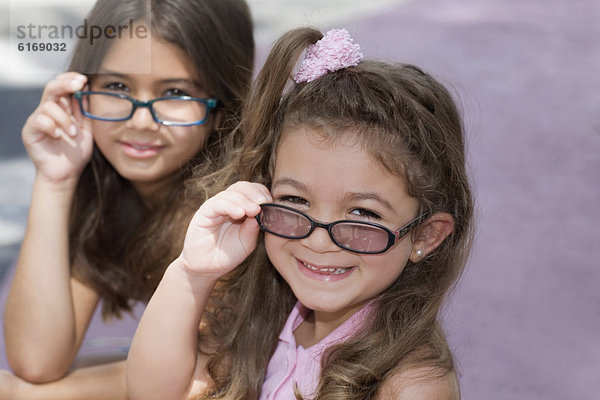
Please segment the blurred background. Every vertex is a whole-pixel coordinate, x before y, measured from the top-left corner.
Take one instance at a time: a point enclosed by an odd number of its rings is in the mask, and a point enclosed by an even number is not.
[[[469,162],[477,204],[478,231],[473,252],[464,275],[443,315],[447,334],[456,355],[464,399],[504,400],[509,399],[596,400],[600,369],[600,210],[600,3],[596,0],[344,0],[248,0],[255,20],[258,68],[276,36],[288,29],[306,23],[321,28],[346,27],[366,56],[417,64],[451,87],[462,105],[468,140]],[[64,67],[66,61],[19,54],[10,39],[11,13],[14,22],[24,6],[32,19],[36,12],[61,22],[76,25],[93,3],[88,1],[47,0],[43,2],[0,0],[0,235],[0,297],[5,297],[11,269],[23,233],[34,171],[20,142],[20,128],[38,103],[43,85]],[[86,342],[89,347],[126,345],[136,321],[130,320],[108,327],[94,324]],[[0,368],[6,368],[3,347],[0,343]]]

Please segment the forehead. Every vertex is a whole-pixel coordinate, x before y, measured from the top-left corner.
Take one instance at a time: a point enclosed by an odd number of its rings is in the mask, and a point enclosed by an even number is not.
[[[374,159],[353,133],[343,134],[334,140],[326,139],[323,133],[307,127],[301,127],[285,130],[276,152],[273,174],[273,183],[283,179],[292,179],[303,183],[307,188],[328,196],[340,197],[349,192],[380,192],[391,198],[408,196],[403,178],[390,172]]]
[[[149,29],[146,35],[125,35],[113,40],[101,63],[101,69],[122,74],[133,75],[150,75],[158,79],[170,79],[174,77],[192,79],[198,79],[193,63],[184,51],[174,44],[164,41],[160,37],[150,34]],[[138,26],[146,26],[142,24],[133,24],[134,29]]]

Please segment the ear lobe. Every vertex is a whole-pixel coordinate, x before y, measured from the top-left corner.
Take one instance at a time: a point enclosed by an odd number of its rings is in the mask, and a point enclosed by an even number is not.
[[[454,228],[454,219],[449,213],[439,212],[428,217],[418,228],[417,235],[413,242],[412,251],[410,257],[411,262],[416,263],[433,251],[451,234]]]

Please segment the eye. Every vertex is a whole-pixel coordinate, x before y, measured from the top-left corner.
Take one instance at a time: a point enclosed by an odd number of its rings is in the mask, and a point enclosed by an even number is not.
[[[370,210],[362,208],[354,208],[356,209],[352,209],[349,213],[351,216],[356,217],[360,219],[365,219],[370,220],[379,221],[383,218],[380,215]]]
[[[128,86],[121,82],[110,82],[103,85],[102,88],[110,91],[121,92],[129,92],[130,90]]]
[[[290,206],[296,208],[302,208],[300,207],[307,208],[310,204],[310,203],[302,197],[289,195],[285,195],[283,196],[279,196],[276,200],[276,202],[282,204]]]
[[[180,96],[191,96],[188,92],[182,89],[176,88],[170,88],[163,93],[163,97]]]

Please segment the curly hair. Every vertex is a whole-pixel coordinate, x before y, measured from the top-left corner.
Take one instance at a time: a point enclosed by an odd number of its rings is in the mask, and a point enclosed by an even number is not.
[[[429,367],[433,374],[443,376],[454,369],[453,359],[437,318],[445,298],[460,276],[466,262],[472,238],[473,203],[465,162],[465,141],[460,114],[450,93],[442,84],[416,66],[365,60],[355,66],[329,73],[311,82],[290,85],[290,78],[298,59],[306,47],[323,37],[320,31],[309,28],[301,28],[287,33],[276,43],[259,75],[243,114],[242,123],[245,141],[234,162],[211,179],[198,182],[200,186],[222,181],[246,180],[270,185],[279,143],[299,127],[309,127],[331,142],[352,140],[363,148],[382,166],[405,180],[410,195],[418,200],[421,212],[443,212],[451,214],[455,223],[453,232],[428,256],[416,262],[409,261],[400,277],[373,302],[373,307],[363,328],[347,341],[330,347],[323,356],[320,380],[313,399],[373,399],[387,377],[407,365]],[[259,397],[269,360],[277,345],[279,334],[296,300],[290,288],[270,263],[263,243],[260,239],[258,247],[245,262],[220,282],[205,313],[206,327],[200,338],[211,338],[210,350],[200,346],[210,357],[209,370],[218,389],[207,398],[255,399]]]

